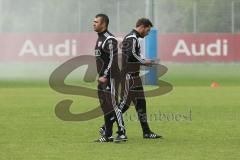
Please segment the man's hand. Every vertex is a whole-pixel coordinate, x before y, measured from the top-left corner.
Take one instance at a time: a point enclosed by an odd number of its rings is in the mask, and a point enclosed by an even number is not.
[[[145,65],[147,66],[151,66],[150,67],[154,65],[159,65],[160,63],[161,62],[157,59],[155,60],[151,60],[147,59],[149,60],[144,60],[146,61]]]
[[[100,83],[104,83],[103,84],[107,82],[107,78],[103,76],[101,78],[100,76],[98,80]]]
[[[147,66],[151,66],[152,65],[152,61],[150,60],[145,60],[145,65]]]

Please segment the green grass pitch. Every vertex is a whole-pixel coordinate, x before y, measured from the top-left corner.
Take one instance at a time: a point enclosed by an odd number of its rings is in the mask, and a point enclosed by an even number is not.
[[[68,122],[60,120],[55,116],[54,109],[57,102],[64,99],[70,99],[75,100],[71,109],[72,113],[78,113],[86,111],[98,105],[98,100],[90,98],[78,96],[64,95],[53,91],[47,84],[47,82],[27,81],[0,81],[0,160],[64,160],[68,159],[75,160],[89,159],[108,160],[116,159],[123,160],[141,160],[145,159],[160,160],[237,160],[240,156],[240,82],[240,66],[235,64],[228,65],[192,64],[181,65],[179,64],[166,64],[169,70],[161,79],[169,82],[175,87],[170,93],[157,97],[151,98],[147,98],[147,110],[149,117],[149,122],[150,126],[153,131],[162,135],[165,139],[149,140],[143,139],[140,125],[135,116],[135,110],[132,106],[124,117],[126,125],[129,142],[117,144],[113,143],[94,143],[93,140],[99,137],[98,132],[98,128],[103,122],[103,117],[84,122]],[[210,86],[213,81],[219,82],[220,88],[211,88]],[[151,89],[151,87],[146,87],[146,89]]]

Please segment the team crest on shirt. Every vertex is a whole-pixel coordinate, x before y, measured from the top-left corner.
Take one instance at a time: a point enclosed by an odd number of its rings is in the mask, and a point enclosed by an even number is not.
[[[98,47],[100,47],[102,43],[100,40],[98,43]]]
[[[96,50],[95,51],[95,55],[96,57],[101,56],[101,53],[99,49],[98,49]]]

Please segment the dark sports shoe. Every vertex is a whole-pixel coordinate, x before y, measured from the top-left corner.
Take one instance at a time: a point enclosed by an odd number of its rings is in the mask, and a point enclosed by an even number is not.
[[[129,139],[127,137],[125,134],[118,134],[116,138],[115,137],[114,142],[118,143],[122,141],[125,142]]]
[[[112,137],[107,137],[103,136],[98,139],[93,142],[113,142],[114,138],[111,136]]]
[[[102,126],[101,128],[100,126],[99,133],[101,136],[105,136],[105,126]]]
[[[152,132],[147,133],[143,134],[143,138],[148,139],[153,139],[164,138],[160,135],[156,134]]]

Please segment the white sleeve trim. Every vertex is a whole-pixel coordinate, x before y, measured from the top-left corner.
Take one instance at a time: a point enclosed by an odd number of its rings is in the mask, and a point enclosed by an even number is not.
[[[118,40],[116,38],[112,36],[108,36],[104,41],[102,45],[102,49],[104,49],[105,44],[109,39],[113,39]]]
[[[136,46],[136,40],[134,37],[133,42],[132,51],[133,55],[140,63],[145,64],[146,62],[146,61],[136,54],[135,48]]]
[[[104,72],[104,75],[107,76],[108,74],[108,72],[111,66],[112,66],[113,58],[113,47],[112,40],[109,40],[109,47],[108,45],[110,52],[110,58],[109,63],[107,67]]]

